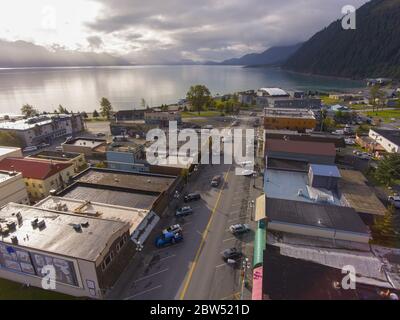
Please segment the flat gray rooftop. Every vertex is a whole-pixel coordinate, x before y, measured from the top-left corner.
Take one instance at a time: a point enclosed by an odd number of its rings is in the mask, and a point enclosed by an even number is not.
[[[100,146],[106,142],[107,141],[99,141],[88,139],[79,138],[68,143],[67,144],[76,146],[94,148]]]
[[[137,190],[149,192],[160,193],[168,189],[175,181],[176,177],[147,174],[130,173],[108,170],[99,170],[91,169],[86,171],[78,177],[78,181],[83,183],[130,189],[133,190]]]
[[[59,211],[67,210],[69,212],[109,220],[120,221],[129,224],[131,233],[133,233],[147,216],[150,211],[136,208],[129,208],[125,207],[94,202],[93,201],[89,202],[77,199],[71,199],[64,197],[63,198],[59,197],[49,196],[38,203],[34,206],[36,207],[48,210]]]
[[[292,201],[268,198],[266,201],[266,210],[268,218],[274,221],[278,221],[286,223],[310,226],[320,228],[325,228],[364,234],[368,234],[367,228],[357,214],[354,209],[347,207],[341,207],[333,205],[327,205],[306,203],[301,201]]]
[[[153,203],[157,199],[158,195],[144,194],[126,191],[114,190],[107,188],[103,188],[100,186],[84,186],[79,184],[79,183],[69,188],[60,194],[60,196],[68,198],[88,201],[134,208],[141,209],[147,209],[151,208]]]
[[[268,169],[265,170],[264,189],[267,198],[284,199],[312,203],[316,203],[316,197],[323,198],[327,198],[331,204],[342,205],[337,195],[330,191],[325,189],[315,188],[308,186],[308,176],[306,172],[301,172],[269,169]],[[300,190],[302,195],[298,195]]]
[[[10,203],[0,210],[0,218],[4,221],[16,221],[16,229],[2,238],[2,242],[12,244],[11,237],[16,235],[18,240],[18,245],[59,255],[78,258],[90,261],[96,261],[107,247],[111,239],[118,233],[123,233],[129,229],[128,224],[116,221],[105,220],[63,213],[55,213],[55,212],[19,204]],[[41,229],[32,227],[31,221],[37,218],[45,221],[45,227]],[[89,224],[87,228],[82,228],[81,232],[74,231],[73,224],[84,224],[88,222]],[[22,216],[22,224],[18,225],[16,215],[19,211]]]

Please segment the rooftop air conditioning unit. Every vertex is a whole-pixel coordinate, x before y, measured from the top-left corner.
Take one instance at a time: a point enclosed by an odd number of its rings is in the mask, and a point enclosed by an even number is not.
[[[15,216],[17,217],[18,223],[19,224],[23,223],[22,222],[22,216],[21,212],[17,212],[17,214]]]
[[[31,226],[34,228],[38,226],[38,218],[35,218],[35,219],[31,221]]]
[[[299,197],[304,196],[303,190],[301,189],[298,190],[298,195]]]
[[[6,223],[7,226],[9,230],[14,230],[16,227],[16,223],[14,221],[10,221]]]
[[[37,226],[40,230],[41,229],[45,228],[46,225],[45,220],[40,220],[39,222],[38,220]]]

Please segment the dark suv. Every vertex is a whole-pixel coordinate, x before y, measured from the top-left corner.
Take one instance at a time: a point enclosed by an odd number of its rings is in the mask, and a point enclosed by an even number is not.
[[[199,200],[201,199],[201,197],[199,193],[191,193],[184,196],[184,202],[187,202]]]

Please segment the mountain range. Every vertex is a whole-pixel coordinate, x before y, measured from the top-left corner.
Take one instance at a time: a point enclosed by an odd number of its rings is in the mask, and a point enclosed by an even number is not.
[[[13,42],[0,40],[0,68],[12,68],[35,67],[61,67],[84,66],[105,66],[128,65],[131,63],[121,58],[105,53],[83,52],[80,51],[66,50],[62,48],[55,48],[54,50],[50,50],[42,46],[36,45],[32,43],[24,41],[17,41]]]
[[[268,49],[261,53],[255,53],[247,54],[239,58],[236,58],[225,60],[217,64],[224,65],[232,65],[255,66],[259,66],[279,64],[283,63],[301,47],[302,43],[298,43],[298,44],[286,46],[280,46],[272,47]]]
[[[313,36],[306,42],[286,61],[283,67],[290,70],[306,73],[352,78],[385,77],[400,78],[400,0],[372,0],[359,8],[356,12],[356,29],[343,30],[340,19],[334,22]]]

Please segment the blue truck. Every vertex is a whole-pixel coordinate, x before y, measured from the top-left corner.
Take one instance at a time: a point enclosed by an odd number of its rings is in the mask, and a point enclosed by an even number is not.
[[[155,243],[156,247],[159,248],[172,244],[174,244],[182,241],[183,240],[183,236],[182,233],[178,232],[166,232],[156,238]]]

